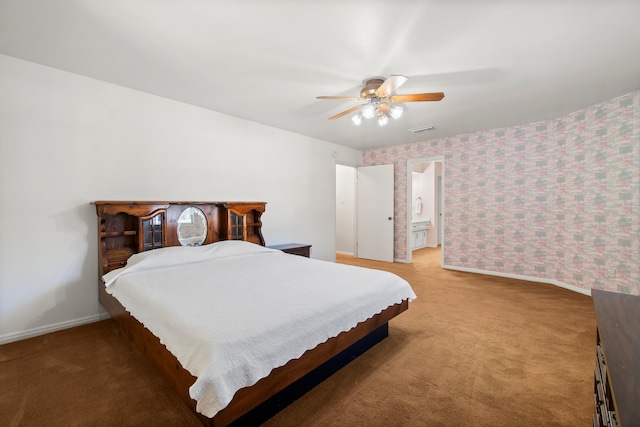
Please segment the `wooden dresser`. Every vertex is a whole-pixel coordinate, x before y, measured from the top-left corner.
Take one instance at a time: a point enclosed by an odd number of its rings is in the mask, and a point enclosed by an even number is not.
[[[597,319],[597,346],[594,388],[595,410],[593,421],[593,426],[618,426],[627,427],[640,426],[640,296],[635,296],[598,290],[591,290]]]

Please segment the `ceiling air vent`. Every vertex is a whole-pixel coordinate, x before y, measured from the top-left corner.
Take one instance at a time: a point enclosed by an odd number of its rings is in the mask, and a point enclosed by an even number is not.
[[[433,125],[427,125],[425,126],[409,129],[408,130],[408,131],[414,133],[418,133],[430,130],[436,129],[437,128]]]

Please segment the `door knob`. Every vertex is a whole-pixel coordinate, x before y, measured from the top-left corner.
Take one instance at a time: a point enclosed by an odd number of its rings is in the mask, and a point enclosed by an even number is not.
[[[392,217],[388,217],[388,220],[392,220]]]

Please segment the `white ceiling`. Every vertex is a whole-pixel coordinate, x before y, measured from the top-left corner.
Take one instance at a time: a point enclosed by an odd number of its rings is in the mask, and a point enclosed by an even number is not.
[[[315,0],[0,0],[0,53],[280,128],[358,149],[393,145],[549,119],[640,89],[640,0],[495,0],[385,1]],[[364,78],[402,74],[410,78],[396,93],[445,92],[445,98],[439,102],[405,103],[405,115],[383,128],[371,120],[356,128],[348,117],[332,121],[327,118],[358,104],[354,101],[316,100],[317,95],[357,96]],[[414,134],[407,129],[433,124],[437,130]]]

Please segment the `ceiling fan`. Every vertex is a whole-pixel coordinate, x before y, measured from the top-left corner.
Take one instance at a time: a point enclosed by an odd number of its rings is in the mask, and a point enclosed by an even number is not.
[[[445,97],[443,92],[412,94],[394,95],[395,91],[409,79],[401,75],[391,75],[387,78],[377,77],[366,79],[360,92],[360,97],[328,96],[318,96],[317,99],[341,100],[349,100],[366,101],[329,118],[329,120],[334,120],[359,110],[363,110],[351,118],[358,127],[362,122],[363,117],[369,119],[377,116],[378,125],[383,126],[387,124],[390,117],[397,119],[402,115],[403,109],[400,105],[390,105],[393,103],[412,102],[435,101],[439,101]]]

